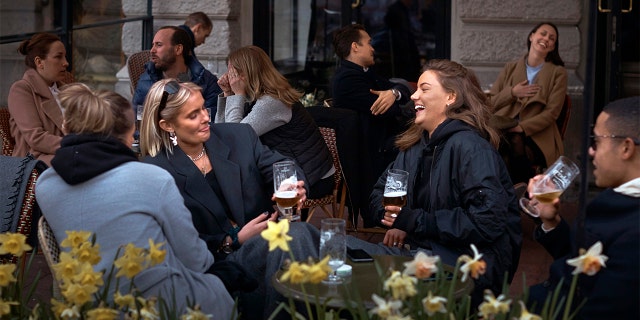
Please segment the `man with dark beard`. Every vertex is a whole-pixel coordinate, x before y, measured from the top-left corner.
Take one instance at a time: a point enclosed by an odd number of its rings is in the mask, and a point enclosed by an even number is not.
[[[205,99],[205,108],[211,108],[212,114],[215,114],[217,107],[217,97],[222,91],[217,82],[217,77],[203,67],[203,65],[195,58],[190,54],[193,50],[193,43],[186,31],[174,26],[166,26],[159,29],[155,34],[150,52],[151,54],[151,60],[145,66],[145,72],[141,75],[136,88],[132,102],[135,110],[142,105],[150,88],[156,81],[166,78],[175,78],[182,82],[193,82],[202,88],[202,94]]]

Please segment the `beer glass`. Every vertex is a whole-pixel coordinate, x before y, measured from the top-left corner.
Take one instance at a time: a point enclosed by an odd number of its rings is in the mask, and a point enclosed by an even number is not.
[[[330,256],[328,264],[333,271],[323,282],[327,284],[338,284],[342,282],[342,279],[336,274],[336,270],[343,265],[346,260],[346,220],[335,218],[327,218],[321,220],[319,257],[322,259],[327,256]]]
[[[406,205],[407,197],[407,185],[409,173],[405,171],[397,169],[388,170],[386,182],[383,197],[383,206],[395,206],[402,207]]]
[[[287,219],[290,221],[298,220],[300,216],[294,215],[292,207],[296,205],[299,199],[297,192],[297,175],[294,161],[281,161],[273,164],[273,176],[275,199],[280,213],[280,217]]]
[[[534,198],[530,200],[524,197],[520,199],[520,205],[523,211],[533,217],[539,217],[539,213],[536,207],[537,203],[551,203],[565,191],[571,183],[580,173],[578,166],[567,157],[561,156],[543,173],[543,177],[533,184],[531,194]]]

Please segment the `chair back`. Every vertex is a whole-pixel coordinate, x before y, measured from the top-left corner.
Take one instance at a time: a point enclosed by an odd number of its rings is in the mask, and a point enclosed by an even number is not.
[[[53,266],[59,262],[60,248],[55,236],[44,216],[39,218],[38,227],[38,239],[43,255],[52,275],[53,283],[53,298],[61,298],[59,281],[56,277],[56,274]]]
[[[328,216],[336,218],[344,218],[344,210],[346,199],[346,185],[343,181],[343,173],[336,142],[336,134],[334,128],[323,127],[319,127],[319,130],[330,152],[335,169],[334,178],[334,186],[332,194],[326,196],[318,199],[307,199],[303,204],[302,208],[310,208],[307,219],[308,223],[310,221],[316,208],[320,207]],[[332,205],[332,212],[328,212],[324,205]]]
[[[145,51],[138,52],[131,55],[127,60],[127,66],[129,74],[131,85],[131,93],[133,94],[137,86],[137,83],[142,74],[145,70],[144,66],[150,59],[151,55],[149,50],[143,50]]]
[[[567,94],[564,101],[560,114],[557,119],[556,122],[561,138],[564,139],[564,136],[569,122],[571,111],[571,109],[572,105],[570,96]]]
[[[10,125],[9,118],[10,120],[10,115],[9,111],[7,107],[0,107],[0,136],[2,140],[2,155],[11,156],[15,145],[15,141],[11,135],[10,130]]]

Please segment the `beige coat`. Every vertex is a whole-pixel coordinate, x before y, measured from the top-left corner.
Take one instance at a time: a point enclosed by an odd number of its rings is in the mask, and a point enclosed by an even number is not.
[[[534,82],[542,87],[539,92],[533,97],[518,99],[511,95],[511,89],[518,83],[527,79],[525,62],[526,54],[524,58],[507,63],[499,75],[492,87],[489,94],[496,115],[519,119],[519,124],[523,129],[526,136],[530,136],[545,156],[547,166],[552,163],[564,152],[563,143],[556,122],[560,114],[564,101],[567,89],[567,73],[564,67],[555,65],[550,62],[545,62]]]
[[[10,114],[10,121],[11,133],[15,140],[16,144],[13,152],[13,156],[25,157],[30,152],[35,158],[44,161],[48,166],[55,152],[59,148],[63,133],[62,129],[63,115],[61,110],[44,79],[34,69],[30,68],[24,72],[22,79],[15,82],[10,89],[8,99],[8,106]],[[59,87],[63,84],[59,82]]]

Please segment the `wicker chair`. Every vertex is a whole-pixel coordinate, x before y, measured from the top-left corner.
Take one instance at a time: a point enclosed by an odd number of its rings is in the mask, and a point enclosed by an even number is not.
[[[15,145],[15,141],[11,135],[10,130],[10,123],[9,121],[10,115],[9,111],[7,107],[0,107],[0,136],[2,139],[2,155],[11,156]]]
[[[49,225],[44,217],[40,217],[38,224],[38,238],[41,248],[43,254],[52,276],[53,298],[61,298],[59,282],[56,276],[55,270],[53,269],[53,265],[57,264],[59,261],[60,248],[54,234]]]
[[[151,55],[149,50],[145,50],[140,52],[135,53],[130,56],[127,61],[127,66],[129,74],[131,85],[131,93],[134,93],[139,79],[142,74],[145,70],[144,66],[150,59]]]
[[[308,208],[309,210],[306,221],[309,222],[317,208],[320,207],[325,214],[333,218],[343,218],[346,196],[346,185],[343,180],[343,173],[336,144],[336,136],[334,128],[320,127],[319,129],[331,153],[334,166],[336,170],[334,176],[334,187],[331,194],[321,198],[305,200],[301,208],[301,209]],[[327,205],[331,205],[332,212],[328,211],[326,207]],[[340,193],[340,197],[338,199],[338,193]]]

